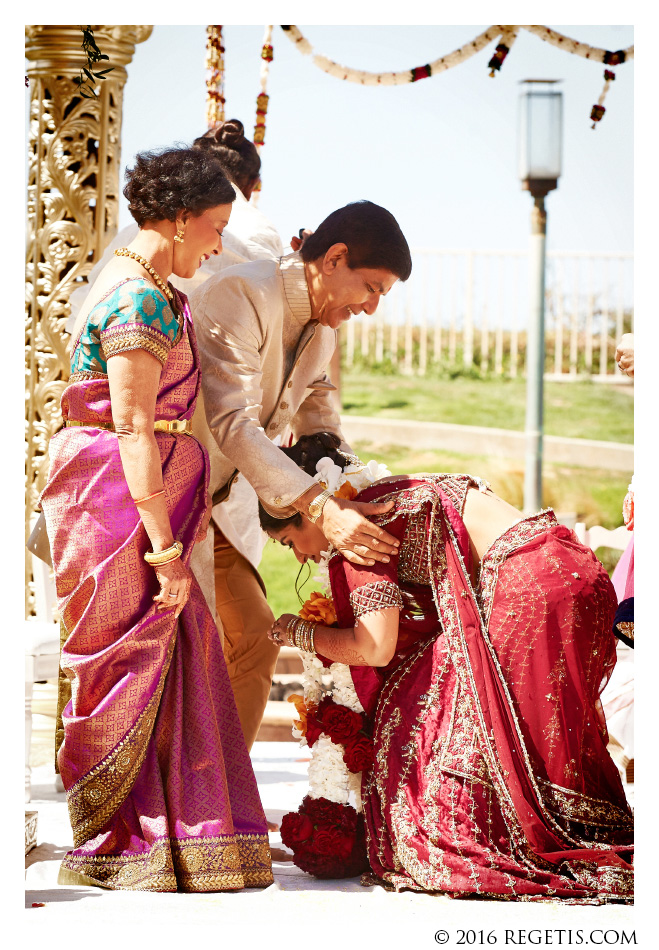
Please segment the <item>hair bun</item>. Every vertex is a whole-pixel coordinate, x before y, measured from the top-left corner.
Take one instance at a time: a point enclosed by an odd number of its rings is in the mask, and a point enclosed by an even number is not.
[[[216,130],[215,137],[217,142],[231,149],[239,149],[245,141],[244,131],[244,127],[241,121],[237,119],[231,119],[224,123]]]

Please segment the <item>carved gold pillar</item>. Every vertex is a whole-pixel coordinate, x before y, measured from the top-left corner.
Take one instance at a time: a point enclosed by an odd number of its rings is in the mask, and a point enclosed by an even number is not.
[[[117,229],[123,85],[127,77],[125,66],[132,60],[136,44],[148,39],[153,26],[93,26],[96,44],[110,58],[101,62],[96,69],[115,67],[97,87],[98,98],[82,98],[74,81],[88,61],[82,47],[82,32],[78,26],[26,26],[26,56],[30,63],[27,70],[31,92],[29,143],[27,252],[26,259],[26,540],[34,520],[37,501],[47,475],[49,439],[61,426],[60,397],[70,374],[65,325],[70,312],[68,301],[71,292],[88,273]],[[35,612],[30,558],[26,558],[26,617]]]

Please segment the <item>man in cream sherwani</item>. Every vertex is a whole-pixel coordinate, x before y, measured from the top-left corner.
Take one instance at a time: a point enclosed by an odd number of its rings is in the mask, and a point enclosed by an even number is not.
[[[319,484],[301,470],[272,443],[290,433],[295,441],[301,435],[325,430],[341,436],[340,420],[331,400],[334,388],[325,373],[337,343],[337,328],[356,313],[372,314],[397,279],[406,280],[412,269],[408,245],[393,215],[367,201],[353,203],[329,215],[299,250],[276,261],[256,261],[236,265],[207,280],[190,296],[202,366],[202,391],[192,428],[209,449],[215,527],[213,545],[216,603],[224,631],[224,652],[248,749],[257,735],[267,700],[279,648],[266,638],[273,619],[254,560],[246,558],[236,550],[245,535],[259,536],[256,494],[273,514],[287,515],[297,510],[309,516],[309,506],[329,540],[354,563],[369,563],[395,556],[397,541],[365,518],[388,508],[319,496]],[[232,491],[244,492],[245,515],[241,520],[241,539],[228,537],[220,528],[222,504]]]

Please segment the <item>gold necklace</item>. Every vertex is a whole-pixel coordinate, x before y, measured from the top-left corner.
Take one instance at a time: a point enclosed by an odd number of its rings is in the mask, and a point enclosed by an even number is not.
[[[163,293],[169,301],[173,301],[173,293],[168,285],[159,275],[148,260],[125,247],[115,249],[114,254],[121,257],[128,257],[140,263],[143,267],[151,276],[158,287]]]

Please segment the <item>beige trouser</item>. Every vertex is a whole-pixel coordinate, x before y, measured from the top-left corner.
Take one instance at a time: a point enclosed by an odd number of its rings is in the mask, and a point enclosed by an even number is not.
[[[214,525],[214,554],[216,607],[224,632],[224,655],[247,748],[251,749],[261,723],[270,691],[279,648],[267,638],[267,633],[275,618],[266,600],[264,585],[257,571],[226,539],[220,530]]]

